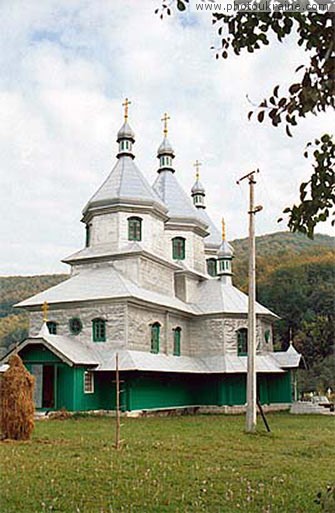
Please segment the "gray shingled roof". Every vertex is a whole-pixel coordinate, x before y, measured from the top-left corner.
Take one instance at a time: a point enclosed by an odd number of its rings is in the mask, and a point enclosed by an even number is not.
[[[196,313],[198,310],[196,306],[187,304],[177,298],[165,295],[142,288],[138,286],[133,282],[127,279],[111,264],[102,268],[96,269],[82,270],[79,274],[75,275],[53,287],[19,303],[15,306],[22,307],[37,306],[42,305],[45,301],[51,304],[99,300],[126,298],[133,298],[160,305],[177,309],[189,313]]]
[[[218,229],[204,208],[200,208],[196,210],[198,210],[198,214],[208,226],[207,232],[208,230],[209,234],[209,235],[204,238],[205,247],[208,246],[212,247],[219,248],[220,245],[222,240],[220,231]]]
[[[287,351],[281,351],[275,352],[273,353],[273,357],[280,366],[284,368],[293,368],[298,367],[301,357],[301,356],[295,349],[291,343]]]
[[[180,185],[173,172],[169,170],[163,170],[158,175],[153,185],[154,190],[168,208],[168,214],[171,219],[189,219],[198,224],[200,223],[205,226],[207,225],[199,214],[197,210],[192,203],[192,201]]]
[[[104,343],[103,347],[93,343],[85,343],[75,338],[41,333],[37,336],[28,338],[12,351],[5,356],[4,361],[8,360],[13,351],[19,351],[29,345],[42,344],[64,361],[69,365],[79,365],[92,366],[95,371],[115,371],[116,363],[116,353],[119,357],[119,369],[123,371],[139,370],[143,371],[162,372],[205,373],[247,373],[247,357],[240,357],[234,354],[218,355],[210,357],[203,357],[177,356],[161,354],[153,354],[149,352],[117,349],[110,343]],[[256,356],[256,372],[280,373],[284,372],[273,356],[275,352]]]
[[[196,315],[218,313],[236,314],[247,313],[248,309],[248,296],[231,285],[225,283],[219,279],[212,279],[204,281],[199,284],[200,298],[196,304],[186,303],[175,297],[169,296],[142,288],[125,277],[110,264],[102,268],[84,270],[51,288],[21,302],[14,306],[23,307],[40,306],[46,301],[50,304],[113,299],[132,298],[160,305]],[[275,314],[256,302],[256,313],[278,318]]]
[[[167,210],[160,198],[151,187],[149,183],[138,168],[131,157],[124,155],[119,158],[113,169],[105,181],[97,191],[91,198],[83,210],[84,214],[91,208],[111,205],[122,202],[141,204],[155,204],[165,211]]]
[[[218,279],[210,279],[199,284],[200,290],[200,299],[196,304],[202,312],[208,314],[224,312],[225,313],[243,313],[248,314],[248,296],[232,285],[217,278]],[[256,314],[270,315],[274,318],[278,318],[274,313],[258,303],[256,303]]]

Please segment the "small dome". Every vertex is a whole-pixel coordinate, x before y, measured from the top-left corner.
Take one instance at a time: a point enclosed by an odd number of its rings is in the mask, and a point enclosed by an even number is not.
[[[199,194],[205,194],[205,189],[201,182],[197,179],[193,186],[191,190],[192,195]]]
[[[222,242],[217,254],[219,258],[225,258],[223,257],[232,258],[234,254],[234,250],[232,246],[225,240],[222,240]]]
[[[117,135],[117,142],[118,142],[122,139],[126,139],[124,138],[131,139],[133,142],[135,139],[135,134],[131,127],[130,126],[126,120],[123,125],[120,129]]]
[[[158,149],[157,154],[158,158],[159,157],[166,154],[171,155],[173,158],[174,156],[174,151],[171,145],[166,136],[165,136],[161,144]]]

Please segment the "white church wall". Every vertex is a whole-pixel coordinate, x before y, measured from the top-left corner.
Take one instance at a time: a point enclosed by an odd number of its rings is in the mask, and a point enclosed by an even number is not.
[[[206,267],[204,247],[203,238],[191,231],[181,230],[166,230],[165,235],[165,244],[167,251],[167,258],[172,259],[173,255],[172,246],[172,240],[176,237],[183,237],[185,240],[185,259],[183,260],[188,267],[202,273],[206,273]]]
[[[119,303],[117,304],[97,304],[93,306],[69,307],[58,309],[50,308],[48,316],[48,320],[57,322],[57,334],[77,339],[86,343],[93,342],[92,335],[92,320],[95,318],[101,318],[106,320],[106,328],[107,342],[122,346],[125,344],[126,336],[126,307],[125,303]],[[30,312],[30,321],[29,336],[37,336],[41,328],[43,320],[43,314],[40,312]],[[72,335],[69,325],[70,319],[75,317],[79,318],[83,326],[82,331],[77,335]]]
[[[157,322],[160,324],[160,353],[173,355],[174,336],[173,329],[177,327],[181,327],[181,355],[190,355],[189,340],[189,321],[182,316],[152,309],[148,309],[133,305],[128,305],[128,340],[127,349],[150,352],[151,348],[151,325]]]
[[[90,246],[94,246],[102,244],[108,244],[111,252],[117,251],[118,245],[118,213],[106,213],[101,215],[95,215],[92,219],[90,223],[91,227],[90,236]]]
[[[174,296],[174,274],[173,270],[157,262],[141,257],[139,265],[139,284],[140,286],[155,292],[170,296]]]

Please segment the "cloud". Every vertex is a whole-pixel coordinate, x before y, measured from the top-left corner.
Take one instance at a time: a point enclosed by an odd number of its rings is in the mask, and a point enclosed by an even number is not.
[[[166,110],[171,116],[169,136],[176,152],[176,175],[188,192],[194,181],[193,161],[202,160],[201,177],[206,188],[208,209],[217,223],[222,215],[226,217],[230,239],[247,235],[247,201],[246,184],[237,187],[236,179],[254,166],[262,169],[255,195],[265,209],[257,218],[257,233],[271,232],[283,227],[275,223],[283,208],[297,199],[298,184],[308,176],[309,168],[302,156],[305,142],[330,127],[330,114],[308,119],[300,124],[293,139],[287,138],[282,130],[245,120],[251,101],[256,103],[270,92],[275,84],[290,84],[295,68],[307,57],[295,44],[275,43],[270,50],[217,61],[210,47],[218,42],[209,16],[189,14],[187,18],[179,15],[161,21],[154,13],[155,3],[151,1],[117,0],[111,2],[55,0],[19,2],[14,0],[0,5],[0,42],[2,49],[0,60],[0,149],[2,160],[1,185],[1,208],[2,274],[64,271],[65,267],[58,260],[83,246],[83,226],[80,222],[82,208],[110,171],[117,151],[115,138],[122,121],[122,100],[126,95],[132,99],[130,122],[136,133],[135,151],[138,165],[150,181],[154,181],[157,167],[156,151],[162,139],[161,117]],[[320,229],[329,231],[329,224]]]

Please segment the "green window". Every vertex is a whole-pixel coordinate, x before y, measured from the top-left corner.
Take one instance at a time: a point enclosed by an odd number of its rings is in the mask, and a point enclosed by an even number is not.
[[[72,334],[77,335],[82,331],[82,323],[80,319],[76,317],[70,319],[69,324],[70,330]]]
[[[207,271],[209,275],[213,277],[217,275],[217,262],[215,258],[209,258],[211,259],[207,259]]]
[[[181,329],[182,328],[178,327],[173,330],[174,332],[174,339],[173,354],[176,356],[180,356],[181,354]]]
[[[242,328],[237,331],[237,352],[238,356],[243,356],[247,355],[247,335],[248,333],[246,328]]]
[[[142,239],[142,219],[137,217],[132,217],[128,218],[128,240],[133,241],[141,241]]]
[[[50,334],[56,335],[57,333],[57,323],[54,321],[47,321],[47,326]]]
[[[96,342],[105,342],[106,340],[106,323],[105,319],[97,318],[92,320],[92,329],[93,341]]]
[[[185,239],[181,237],[175,237],[172,241],[172,247],[173,259],[180,260],[184,260],[185,258]]]
[[[151,325],[151,352],[156,354],[159,353],[160,335],[160,324],[157,322]]]

